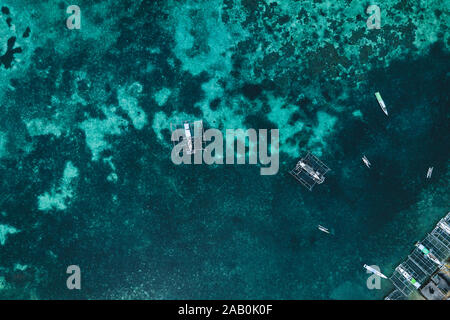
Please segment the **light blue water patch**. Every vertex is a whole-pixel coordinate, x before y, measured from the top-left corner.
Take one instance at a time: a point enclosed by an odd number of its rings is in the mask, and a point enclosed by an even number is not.
[[[134,127],[139,130],[143,128],[147,123],[147,117],[144,111],[139,105],[137,96],[142,92],[142,85],[135,81],[131,86],[127,88],[123,88],[123,87],[118,90],[118,97],[119,105],[128,115],[131,119]]]
[[[7,141],[7,137],[6,133],[0,132],[0,158],[4,157],[7,153],[6,146],[8,139]]]
[[[5,245],[7,238],[9,234],[14,234],[20,232],[20,230],[16,229],[16,228],[9,225],[4,224],[0,224],[0,245]]]
[[[324,148],[327,146],[326,142],[326,138],[333,133],[334,127],[337,121],[337,117],[334,116],[320,110],[317,114],[317,125],[313,129],[313,134],[309,140],[308,145],[311,151],[318,156],[321,156]]]
[[[162,89],[158,91],[154,94],[154,98],[158,106],[163,106],[167,101],[171,93],[171,90],[168,88],[162,88]]]
[[[129,122],[115,114],[116,108],[103,106],[102,110],[107,119],[103,120],[96,118],[92,118],[85,120],[80,124],[80,128],[85,131],[86,138],[86,142],[91,151],[93,161],[97,161],[100,157],[101,152],[111,148],[110,144],[105,140],[105,136],[110,135],[120,135],[123,129]]]
[[[60,136],[63,130],[59,125],[47,120],[48,119],[41,119],[35,118],[37,119],[33,119],[26,123],[27,128],[30,135],[31,136],[37,136],[41,135],[52,134],[58,137]]]
[[[66,201],[74,196],[74,191],[72,186],[72,182],[78,175],[78,169],[73,165],[71,161],[67,161],[60,184],[57,188],[54,186],[50,192],[46,192],[38,197],[38,209],[42,211],[48,211],[53,209],[60,210],[64,210],[67,208]]]
[[[362,120],[363,115],[361,111],[360,110],[356,110],[352,112],[352,115],[357,118],[361,118]]]

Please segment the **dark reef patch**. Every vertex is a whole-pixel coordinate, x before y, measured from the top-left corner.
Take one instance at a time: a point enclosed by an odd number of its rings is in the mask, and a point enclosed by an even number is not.
[[[210,106],[211,110],[217,110],[217,109],[220,104],[221,100],[220,98],[217,98],[215,99],[210,102]]]
[[[31,32],[31,31],[30,27],[27,27],[23,34],[23,38],[28,38]]]
[[[260,129],[277,129],[277,126],[266,118],[264,115],[258,114],[252,114],[247,116],[246,116],[244,124],[249,128]]]
[[[16,37],[10,37],[7,42],[7,50],[5,54],[1,56],[0,57],[0,65],[2,65],[7,69],[11,68],[13,60],[14,60],[14,54],[21,53],[23,48],[19,47],[14,48],[15,43],[16,41]]]
[[[262,86],[259,84],[255,84],[247,83],[249,84],[245,84],[242,88],[242,92],[245,97],[251,100],[254,100],[261,95],[262,91]]]
[[[183,111],[200,117],[202,113],[199,107],[196,107],[195,104],[200,101],[204,98],[204,92],[200,85],[209,80],[209,75],[205,72],[203,72],[197,76],[193,76],[189,73],[186,72],[182,82],[180,85],[180,90],[179,94],[178,103],[176,107],[179,111]]]

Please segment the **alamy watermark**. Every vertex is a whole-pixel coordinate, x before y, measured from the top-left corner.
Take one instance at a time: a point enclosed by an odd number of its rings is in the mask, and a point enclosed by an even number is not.
[[[249,164],[257,164],[258,160],[261,165],[260,172],[261,175],[273,175],[277,173],[279,169],[279,129],[270,129],[270,156],[268,150],[268,129],[259,129],[258,132],[254,129],[249,129],[245,131],[242,129],[226,129],[225,149],[226,153],[225,160],[225,164],[235,164],[235,145],[237,143],[236,164],[246,164],[246,149],[249,149],[248,154]],[[194,134],[192,138],[189,129],[180,129],[173,130],[171,140],[176,143],[172,149],[171,156],[172,162],[177,165],[182,163],[187,164],[191,164],[193,154],[193,164],[200,164],[204,163],[208,165],[215,164],[224,164],[224,138],[222,132],[216,129],[208,129],[204,133],[202,129],[194,130]],[[210,142],[204,147],[203,142]]]
[[[71,5],[67,8],[66,13],[71,15],[67,18],[66,23],[67,28],[71,30],[76,29],[81,29],[81,8],[77,5]],[[368,29],[381,29],[381,11],[379,6],[372,4],[367,7],[366,13],[370,15],[366,22]]]
[[[80,29],[81,27],[81,11],[79,6],[75,5],[71,5],[67,8],[66,13],[68,14],[72,14],[67,18],[66,23],[67,28],[71,30],[76,29]]]
[[[66,272],[67,274],[71,274],[68,278],[66,282],[66,285],[69,290],[71,290],[75,289],[80,290],[81,288],[81,271],[79,266],[77,265],[70,265],[69,267],[68,265]]]
[[[375,5],[371,5],[366,9],[366,13],[370,15],[366,23],[368,29],[381,29],[381,11],[379,6]]]
[[[372,275],[370,276],[369,276],[366,282],[367,287],[369,290],[378,289],[378,290],[381,289],[381,278],[380,276],[376,274],[371,272],[372,271],[367,270],[367,273]],[[374,269],[379,272],[380,272],[380,268],[376,265],[371,265],[370,267]]]

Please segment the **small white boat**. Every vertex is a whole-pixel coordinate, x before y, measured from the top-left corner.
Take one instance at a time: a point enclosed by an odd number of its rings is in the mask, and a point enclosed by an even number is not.
[[[399,265],[396,269],[399,273],[403,275],[410,283],[414,285],[417,289],[420,288],[421,284],[416,280],[407,272],[400,266]]]
[[[184,124],[185,136],[187,141],[188,149],[188,154],[192,154],[193,152],[193,147],[192,138],[191,134],[190,127],[189,123],[185,122]]]
[[[433,170],[433,167],[429,167],[427,173],[426,178],[429,179],[431,178]]]
[[[383,274],[377,270],[366,264],[365,263],[363,267],[370,272],[371,272],[377,275],[382,278],[387,279],[387,277]]]
[[[378,102],[380,106],[384,113],[388,116],[388,112],[385,104],[379,92],[376,92],[375,95]]]
[[[447,234],[450,234],[450,226],[449,226],[444,222],[439,222],[439,227],[444,230]]]
[[[363,163],[370,169],[371,164],[370,162],[365,155],[362,157],[362,159]]]
[[[439,261],[439,259],[431,253],[429,253],[428,256],[430,259],[431,260],[435,263],[440,266],[443,266],[443,263]]]
[[[318,225],[318,228],[319,230],[328,234],[330,234],[330,231],[326,228],[320,225]]]
[[[416,247],[427,257],[432,261],[437,264],[437,265],[442,266],[442,263],[426,248],[421,244],[420,243],[416,243]]]

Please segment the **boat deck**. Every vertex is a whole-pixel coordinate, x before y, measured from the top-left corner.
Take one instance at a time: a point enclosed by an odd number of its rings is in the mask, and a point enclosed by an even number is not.
[[[306,156],[298,161],[295,168],[289,172],[292,176],[309,190],[311,191],[316,184],[323,182],[325,178],[325,174],[331,170],[325,164],[316,157],[309,152],[308,152]],[[306,168],[302,167],[300,163],[306,164]],[[312,175],[316,173],[316,177]]]
[[[203,120],[196,121],[184,121],[180,123],[170,123],[170,128],[172,136],[176,130],[182,130],[183,134],[182,139],[186,145],[186,149],[188,154],[192,154],[199,150],[203,150],[205,146],[205,141],[203,141],[204,128],[203,127]],[[172,141],[174,145],[179,141]]]

